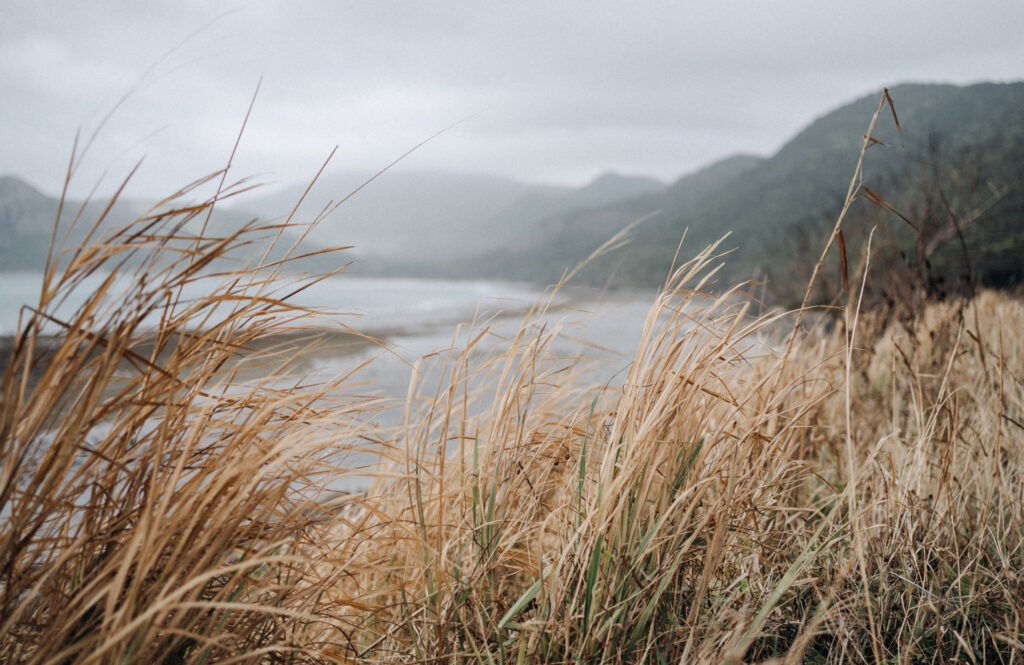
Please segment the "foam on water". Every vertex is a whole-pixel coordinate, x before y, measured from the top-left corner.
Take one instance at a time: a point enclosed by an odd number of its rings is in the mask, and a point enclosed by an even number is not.
[[[475,365],[505,350],[522,325],[524,312],[542,296],[539,290],[531,286],[498,282],[391,279],[338,276],[314,284],[289,300],[297,305],[345,314],[340,319],[352,328],[387,338],[388,351],[372,345],[344,357],[317,357],[311,364],[311,380],[345,374],[371,356],[378,356],[360,370],[353,379],[362,384],[359,393],[395,399],[392,406],[379,411],[373,419],[385,426],[400,426],[413,365],[424,356],[430,356],[420,363],[421,386],[429,392],[442,378],[447,348],[458,354],[470,338],[486,327],[490,333],[474,347]],[[591,358],[585,381],[596,386],[621,383],[636,350],[646,313],[654,299],[653,292],[619,293],[603,299],[582,297],[573,309],[556,308],[543,315],[536,325],[548,330],[558,327],[563,334],[554,339],[549,350],[556,359]],[[36,273],[0,273],[0,335],[14,334],[21,306],[37,301],[43,275]],[[58,315],[68,316],[103,282],[107,275],[93,275],[58,309]],[[370,481],[369,476],[348,475],[331,484],[334,490],[363,489]],[[200,282],[189,285],[180,296],[186,300],[211,293],[217,284]],[[373,466],[377,456],[369,452],[355,456],[351,463]],[[282,283],[278,296],[293,291],[298,282]],[[127,280],[114,283],[112,295],[128,289]],[[457,334],[457,324],[476,321],[475,327],[462,326]],[[499,312],[517,312],[509,316],[493,316]],[[112,306],[124,305],[111,297]]]
[[[342,320],[356,329],[379,333],[418,332],[425,328],[454,323],[500,310],[519,309],[530,305],[540,294],[534,287],[499,282],[369,278],[340,275],[312,284],[289,299],[294,304],[324,311],[326,321],[328,312],[345,314]],[[21,310],[38,302],[42,281],[42,273],[0,273],[0,335],[12,335],[16,331]],[[56,313],[58,317],[69,317],[108,276],[96,274],[87,278],[71,293]],[[187,284],[180,297],[185,301],[211,293],[217,286],[216,277]],[[120,278],[114,281],[109,300],[110,306],[119,306],[118,295],[126,292],[129,286],[128,278]],[[294,280],[282,280],[276,295],[284,295],[300,284]]]

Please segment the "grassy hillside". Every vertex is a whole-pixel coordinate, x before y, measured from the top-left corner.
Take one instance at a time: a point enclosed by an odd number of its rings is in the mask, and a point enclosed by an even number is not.
[[[1017,111],[1024,102],[1024,83],[986,84],[965,87],[922,85],[899,86],[891,90],[902,129],[902,140],[891,120],[882,124],[875,136],[889,145],[870,149],[865,157],[864,184],[883,197],[895,211],[885,211],[863,195],[844,224],[851,248],[850,263],[862,260],[862,248],[872,228],[877,228],[875,247],[880,264],[892,268],[884,283],[918,278],[946,284],[932,284],[932,289],[948,289],[967,276],[981,284],[1001,286],[1019,284],[1024,276],[1024,187],[1024,117]],[[799,291],[807,273],[799,271],[800,259],[808,244],[817,245],[828,233],[839,207],[838,203],[816,215],[807,215],[783,227],[782,233],[764,236],[764,242],[780,265],[752,261],[756,271],[774,281],[778,297]],[[813,138],[826,135],[842,125],[854,128],[856,112],[865,112],[871,101],[865,98],[815,123]],[[928,242],[940,237],[945,239],[932,255],[923,256]],[[794,163],[806,155],[797,146],[786,157]],[[833,275],[840,274],[836,260]]]
[[[680,181],[673,188],[681,195],[659,194],[554,218],[545,227],[549,232],[506,260],[506,265],[528,264],[532,272],[546,268],[545,277],[550,279],[585,257],[620,228],[657,210],[661,213],[638,227],[629,246],[594,265],[582,277],[598,282],[614,272],[628,283],[662,284],[683,231],[688,229],[688,247],[702,247],[731,230],[734,235],[722,247],[733,252],[727,260],[723,284],[769,275],[781,298],[806,283],[804,253],[808,245],[821,246],[842,206],[862,138],[879,96],[871,93],[816,120],[768,159],[729,161]],[[864,162],[864,183],[907,215],[923,215],[921,173],[931,163],[948,179],[968,156],[976,161],[971,174],[961,173],[959,188],[973,187],[980,202],[989,186],[1010,192],[973,229],[969,249],[980,277],[992,283],[1020,281],[1022,263],[1011,256],[1023,249],[1020,186],[1024,163],[1024,83],[967,86],[903,85],[890,89],[903,131],[901,138],[891,118],[882,118],[874,137],[888,145],[870,148]],[[858,240],[867,239],[864,229],[881,222],[890,232],[896,251],[912,252],[894,214],[881,219],[866,201],[857,201],[850,217],[851,234]],[[962,201],[965,215],[973,202]],[[800,278],[789,280],[794,271]]]
[[[631,197],[606,205],[580,208],[550,217],[537,226],[536,233],[522,236],[503,248],[488,252],[475,260],[471,259],[458,268],[468,274],[506,274],[518,279],[557,281],[564,271],[584,260],[589,254],[624,228],[640,220],[646,220],[638,230],[632,245],[618,251],[610,259],[599,262],[602,267],[589,274],[611,275],[612,271],[609,266],[613,264],[615,274],[627,282],[648,283],[654,269],[644,258],[648,241],[666,224],[666,210],[685,211],[698,209],[705,199],[723,191],[763,160],[755,156],[737,155],[725,159],[679,179],[663,191]],[[667,265],[661,275],[662,281],[667,273]],[[678,244],[679,238],[674,239],[672,249]]]

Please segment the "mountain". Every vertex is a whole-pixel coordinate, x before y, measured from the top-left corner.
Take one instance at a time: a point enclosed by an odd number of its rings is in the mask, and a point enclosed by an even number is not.
[[[665,184],[658,180],[647,176],[625,175],[610,171],[598,176],[585,186],[577,190],[571,191],[564,198],[559,207],[570,208],[594,207],[665,189]]]
[[[368,183],[336,209],[311,233],[310,249],[320,246],[355,245],[355,249],[342,255],[342,260],[359,259],[357,270],[391,275],[424,272],[441,275],[452,261],[462,263],[497,246],[504,246],[536,232],[534,227],[552,215],[575,208],[605,205],[617,198],[665,189],[665,184],[653,178],[606,173],[581,188],[528,184],[490,175],[394,171]],[[15,176],[0,177],[0,271],[39,269],[46,255],[59,203]],[[214,215],[211,233],[229,233],[252,219],[271,220],[289,215],[307,187],[296,185],[263,197],[243,196],[241,205],[219,207]],[[310,221],[334,201],[339,201],[366,183],[365,175],[343,173],[318,182],[297,211],[296,221]],[[152,203],[122,199],[112,209],[104,226],[112,229],[150,211]],[[86,227],[101,212],[104,202],[88,204],[70,243],[80,241]],[[302,262],[302,269],[319,270],[334,269],[339,258],[333,254]],[[69,200],[64,207],[62,230],[80,209],[83,203]]]
[[[54,221],[60,208],[60,199],[42,193],[30,184],[15,176],[0,176],[0,272],[42,270],[54,233]],[[61,213],[61,221],[56,238],[57,243],[66,247],[75,247],[82,242],[93,222],[103,214],[109,203],[105,199],[89,202],[66,200]],[[152,213],[155,203],[130,199],[119,199],[105,214],[105,219],[98,231],[121,228],[136,219]],[[253,219],[235,211],[217,209],[212,217],[208,231],[212,235],[227,235]],[[246,258],[237,251],[233,259]],[[197,226],[201,221],[197,220],[192,225]],[[72,225],[77,216],[80,221]]]
[[[719,281],[727,283],[762,277],[810,270],[841,208],[870,119],[878,107],[880,91],[851,102],[815,120],[766,160],[744,155],[730,158],[683,178],[665,190],[598,207],[554,216],[538,227],[544,231],[519,246],[492,253],[474,266],[476,272],[499,267],[513,276],[552,280],[587,256],[616,231],[636,220],[658,213],[636,228],[631,244],[595,262],[581,274],[582,279],[603,280],[613,273],[622,283],[659,284],[665,280],[682,234],[687,231],[684,259],[731,231],[720,250],[731,250]],[[933,170],[947,192],[959,192],[959,205],[967,212],[971,195],[980,201],[989,185],[1010,192],[965,236],[977,270],[992,281],[1020,281],[1024,242],[1020,195],[1024,160],[1024,83],[986,84],[967,86],[908,84],[890,88],[902,130],[902,137],[886,108],[873,137],[887,144],[871,146],[864,162],[864,183],[901,209],[922,214],[926,174]],[[858,200],[846,227],[857,240],[865,239],[872,223],[879,223],[904,253],[914,251],[902,221]],[[970,174],[955,165],[972,161]],[[973,194],[966,194],[968,180],[978,186]]]
[[[0,176],[0,271],[36,269],[44,260],[49,246],[56,209],[56,203],[25,182],[13,176]]]
[[[623,228],[644,219],[634,234],[634,243],[618,250],[612,255],[619,277],[634,283],[645,283],[649,268],[638,252],[648,251],[644,241],[653,236],[652,228],[659,229],[665,225],[666,210],[676,215],[689,214],[699,209],[704,201],[715,196],[764,161],[760,156],[740,154],[723,159],[693,173],[684,176],[665,188],[622,198],[606,205],[584,206],[552,215],[536,225],[536,231],[503,248],[493,250],[466,263],[462,268],[468,274],[484,274],[491,272],[519,279],[557,280],[567,270],[571,269]],[[665,249],[674,250],[680,241],[678,236],[667,245],[655,248],[656,252]],[[620,260],[627,255],[633,262]]]
[[[460,262],[534,233],[536,226],[550,216],[576,208],[605,205],[617,199],[662,190],[665,184],[653,178],[606,173],[580,188],[525,183],[493,175],[393,170],[367,183],[370,175],[348,172],[327,176],[318,181],[298,210],[296,220],[310,220],[333,203],[345,199],[311,234],[312,241],[325,245],[355,245],[352,255],[360,258],[356,270],[407,274],[414,265],[437,271],[455,259]],[[265,219],[284,216],[291,212],[307,185],[293,185],[270,195],[242,200],[237,206]]]
[[[685,231],[682,260],[730,233],[719,249],[727,254],[718,282],[729,285],[748,279],[766,279],[771,294],[783,302],[801,289],[839,213],[871,118],[879,104],[880,90],[850,102],[816,119],[770,156],[734,155],[666,184],[651,178],[606,172],[581,188],[530,184],[496,176],[402,170],[401,164],[368,183],[366,174],[346,172],[326,176],[311,190],[295,221],[311,221],[334,202],[347,199],[310,234],[314,245],[356,245],[341,260],[357,259],[353,270],[364,274],[555,281],[618,232],[637,221],[629,244],[590,263],[577,279],[601,283],[612,277],[621,284],[654,285],[664,282]],[[904,84],[890,88],[901,130],[885,108],[864,161],[863,184],[882,195],[905,219],[858,199],[851,208],[843,227],[849,262],[856,267],[873,228],[873,265],[896,276],[898,266],[926,275],[930,288],[971,276],[986,284],[1024,283],[1024,83],[970,85]],[[39,268],[47,247],[57,203],[14,177],[0,178],[0,270]],[[215,214],[215,229],[230,230],[252,219],[284,218],[291,211],[307,186],[301,183],[261,197],[247,195]],[[333,269],[339,259],[332,256],[307,261],[302,267],[311,270]],[[145,207],[127,201],[115,209],[111,224]],[[820,282],[832,290],[840,269],[834,256]]]

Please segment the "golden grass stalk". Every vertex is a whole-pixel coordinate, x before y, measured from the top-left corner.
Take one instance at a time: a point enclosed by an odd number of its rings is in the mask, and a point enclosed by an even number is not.
[[[107,233],[73,251],[46,273],[38,306],[28,310],[12,347],[0,390],[0,516],[0,647],[9,663],[213,662],[235,657],[254,662],[271,654],[295,651],[307,626],[331,617],[317,615],[314,600],[329,578],[309,583],[310,563],[306,550],[323,518],[310,508],[320,502],[324,464],[358,433],[355,412],[372,406],[330,403],[343,379],[322,385],[282,384],[287,375],[278,372],[261,382],[235,385],[239,354],[292,328],[307,312],[275,296],[278,267],[249,266],[211,274],[226,254],[279,229],[252,225],[225,237],[193,236],[185,232],[217,203],[182,204],[188,188],[128,227]],[[60,305],[98,275],[101,283],[66,320]],[[199,298],[182,299],[182,290],[199,281],[212,286]],[[287,355],[262,361],[287,367]]]
[[[798,339],[789,362],[778,364],[778,316],[753,317],[735,296],[711,297],[684,288],[701,276],[707,252],[678,272],[676,286],[658,298],[628,378],[621,387],[582,387],[550,349],[549,331],[527,328],[497,360],[505,380],[476,415],[464,409],[468,356],[455,358],[447,380],[436,391],[405,445],[395,445],[395,475],[367,495],[356,511],[335,523],[330,549],[337,565],[352,573],[326,594],[353,608],[342,619],[349,649],[333,656],[351,662],[717,662],[730,658],[876,662],[876,653],[900,663],[954,657],[1008,663],[1021,656],[1022,468],[1021,345],[1007,353],[1006,341],[1024,321],[1024,305],[987,292],[976,303],[934,305],[925,315],[937,328],[910,341],[897,327],[854,349],[843,336],[817,332]],[[987,348],[1004,366],[1001,382],[986,380],[971,322],[975,316],[1004,349]]]

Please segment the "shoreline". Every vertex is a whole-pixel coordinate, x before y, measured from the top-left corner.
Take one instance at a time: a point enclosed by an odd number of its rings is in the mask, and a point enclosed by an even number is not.
[[[242,383],[274,377],[294,378],[315,371],[326,362],[342,360],[375,349],[381,353],[395,352],[402,357],[411,349],[403,349],[405,341],[455,330],[457,325],[469,322],[454,316],[419,325],[412,320],[394,325],[374,326],[371,320],[363,330],[333,326],[323,320],[312,320],[307,327],[284,328],[278,332],[269,332],[232,353],[226,362],[220,365],[222,376],[229,381]],[[638,301],[648,302],[654,298],[646,289],[626,290],[609,292],[587,288],[564,287],[555,298],[541,294],[532,302],[487,303],[491,306],[477,310],[476,325],[489,327],[498,322],[519,319],[542,302],[548,316],[577,312],[584,319],[601,309],[603,304]],[[44,375],[51,359],[64,340],[64,334],[48,332],[36,335],[33,363],[28,375],[28,388],[33,389]],[[139,334],[131,348],[138,356],[153,360],[154,333],[147,331]],[[0,334],[0,368],[6,373],[14,350],[16,335]],[[124,358],[118,373],[129,377],[138,373],[137,363]],[[162,367],[168,362],[176,345],[172,341],[154,361]],[[433,350],[416,350],[428,353]]]
[[[374,346],[386,348],[388,337],[380,335],[365,335],[355,332],[311,328],[307,330],[290,330],[259,337],[233,353],[224,369],[234,375],[233,381],[243,382],[271,377],[275,374],[289,375],[309,369],[316,360],[326,358],[344,358]],[[30,390],[38,384],[55,353],[64,341],[61,334],[41,334],[36,336],[32,363],[27,384]],[[0,368],[6,374],[15,350],[16,335],[0,335]],[[131,350],[144,357],[152,358],[154,349],[153,337],[147,334],[136,341]],[[156,359],[157,364],[164,365],[175,347],[171,343]],[[129,360],[123,359],[120,367],[130,372],[136,371]]]

